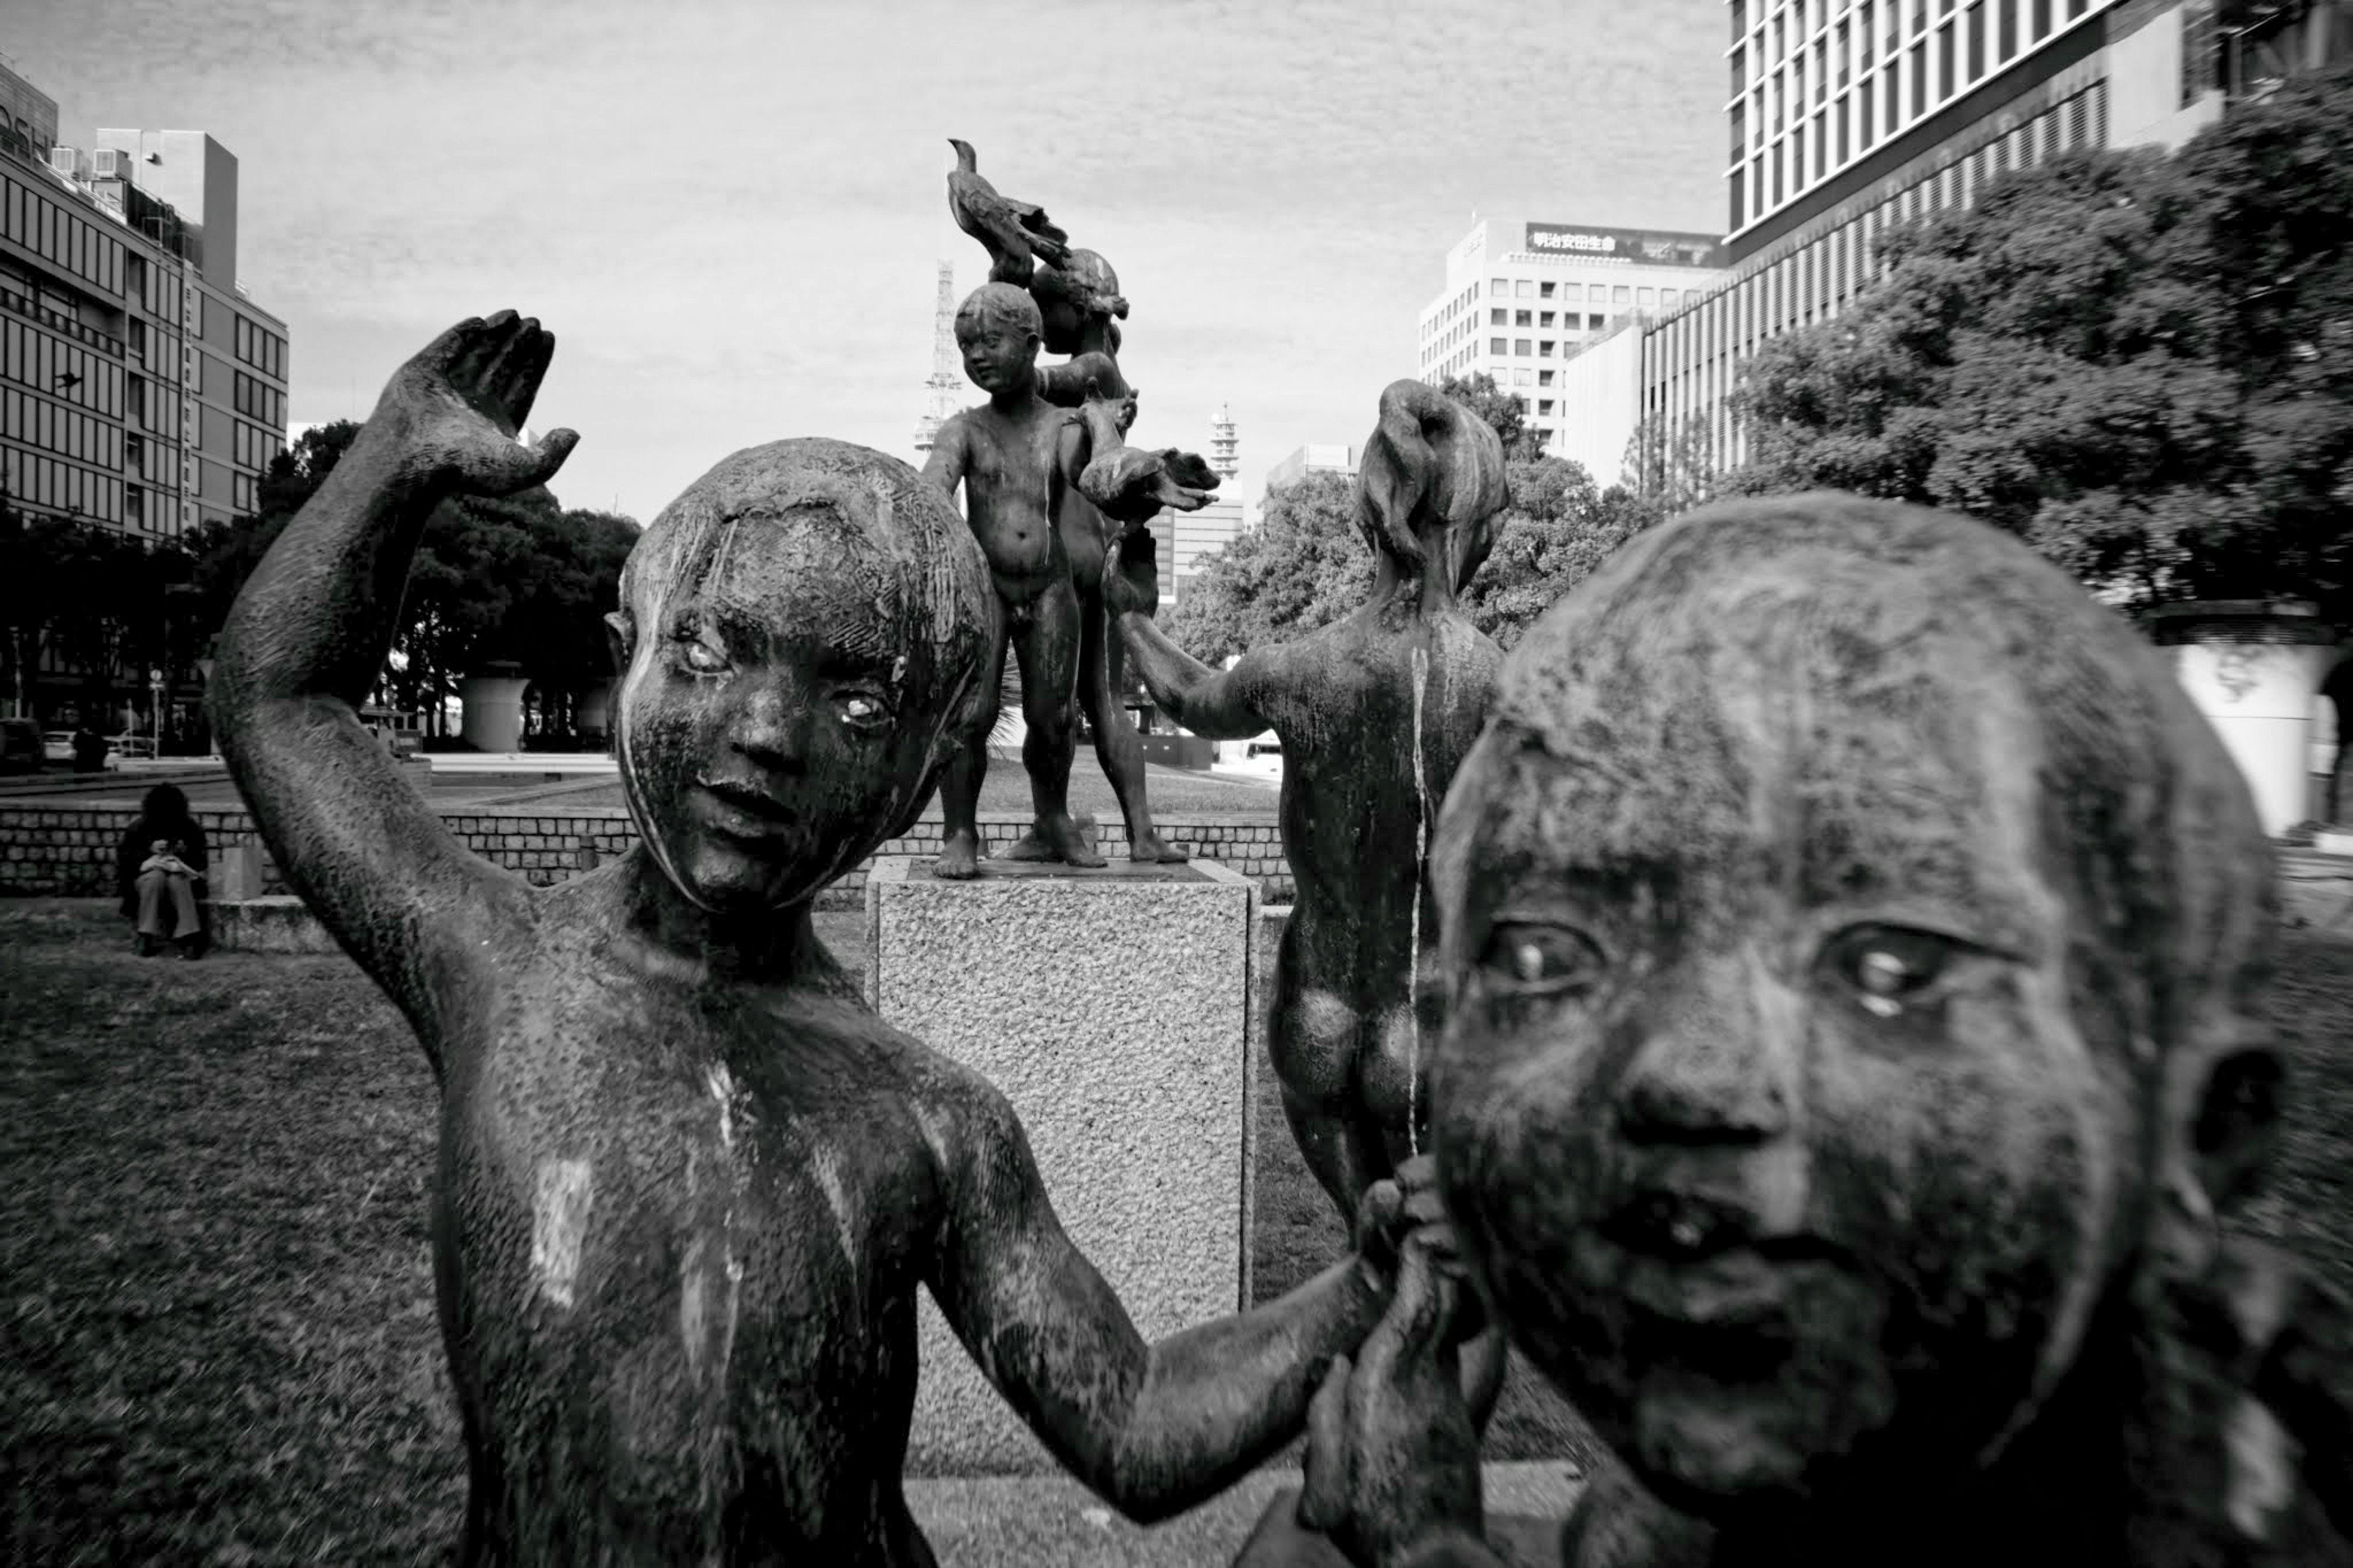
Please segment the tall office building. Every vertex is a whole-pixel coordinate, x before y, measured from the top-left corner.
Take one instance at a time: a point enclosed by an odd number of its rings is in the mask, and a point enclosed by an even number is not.
[[[1314,472],[1333,472],[1353,477],[1357,471],[1359,457],[1358,448],[1346,444],[1305,445],[1296,448],[1274,464],[1268,471],[1265,483],[1267,490],[1271,491]]]
[[[1724,405],[1744,361],[1764,339],[1836,316],[1880,270],[1873,247],[1887,230],[1937,211],[1971,204],[1988,181],[2077,148],[2179,144],[2220,117],[2231,99],[2259,95],[2283,75],[2343,57],[2353,43],[2347,0],[2267,5],[2229,0],[1730,0],[1727,284],[1645,328],[1639,347],[1641,415],[1699,437],[1721,465],[1738,463],[1746,448]]]
[[[252,301],[238,275],[237,159],[204,132],[101,130],[89,151],[55,142],[56,107],[44,100],[25,113],[29,85],[12,74],[0,86],[9,126],[0,161],[0,481],[14,506],[30,513],[76,516],[141,536],[163,538],[254,510],[268,462],[285,445],[286,323]]]
[[[1549,445],[1558,442],[1565,424],[1556,389],[1561,367],[1585,349],[1626,324],[1677,309],[1722,279],[1715,235],[1628,230],[1502,217],[1480,218],[1447,256],[1445,289],[1420,312],[1419,373],[1427,383],[1482,373],[1522,401],[1528,426]]]
[[[925,408],[918,422],[913,442],[915,465],[922,467],[934,448],[939,427],[962,406],[965,384],[954,326],[956,303],[954,289],[954,269],[951,262],[941,261],[937,267],[933,370],[925,382]]]

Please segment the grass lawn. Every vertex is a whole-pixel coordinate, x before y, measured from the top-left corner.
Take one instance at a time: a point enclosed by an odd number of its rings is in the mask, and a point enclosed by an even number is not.
[[[216,955],[197,964],[135,961],[108,905],[92,900],[0,901],[0,1560],[29,1563],[408,1563],[446,1561],[462,1509],[463,1465],[435,1313],[426,1222],[437,1109],[428,1072],[403,1022],[345,959]],[[2353,1026],[2353,940],[2292,937],[2280,994],[2298,1076],[2282,1182],[2258,1217],[2353,1287],[2353,1247],[2337,1218],[2353,1200],[2353,1068],[2337,1048]],[[1261,1105],[1260,1222],[1253,1255],[1261,1295],[1276,1293],[1338,1253],[1341,1229],[1302,1168],[1271,1092]],[[1524,1378],[1507,1395],[1488,1448],[1498,1458],[1577,1447],[1574,1416]],[[854,956],[857,917],[820,917],[837,951]]]
[[[1278,805],[1278,789],[1271,781],[1261,783],[1153,764],[1148,767],[1147,791],[1155,819],[1176,814],[1273,812]],[[1033,809],[1028,781],[1018,760],[997,755],[985,777],[978,810],[984,814],[1028,814]],[[1117,824],[1123,820],[1117,801],[1089,751],[1082,750],[1072,768],[1069,795],[1074,814],[1093,815],[1100,823]],[[620,784],[614,783],[588,790],[565,793],[560,801],[565,809],[623,805]],[[936,793],[923,814],[927,820],[939,820],[941,808]]]

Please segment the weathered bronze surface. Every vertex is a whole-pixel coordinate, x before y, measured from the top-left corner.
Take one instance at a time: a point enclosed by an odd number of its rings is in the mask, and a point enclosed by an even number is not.
[[[1433,856],[1450,1005],[1431,1079],[1439,1182],[1480,1296],[1634,1471],[1592,1494],[1564,1542],[1571,1563],[2342,1563],[2353,1504],[2345,1310],[2285,1258],[2232,1231],[2268,1163],[2284,1085],[2265,1014],[2275,923],[2274,863],[2242,779],[2152,648],[2019,541],[1963,517],[1816,494],[1714,507],[1631,542],[1535,627],[1504,668],[1493,722],[1455,780]],[[1366,1562],[1480,1563],[1467,1426],[1440,1358],[1464,1291],[1436,1273],[1401,1284],[1398,1307],[1316,1406],[1326,1514]],[[1396,1485],[1398,1476],[1456,1478],[1451,1489]]]
[[[1132,553],[1150,542],[1149,521],[1164,508],[1190,511],[1207,504],[1219,480],[1196,454],[1126,447],[1124,437],[1136,416],[1137,397],[1116,361],[1128,305],[1111,265],[1094,251],[1068,247],[1058,227],[1041,243],[1036,209],[1004,202],[971,171],[972,149],[955,141],[961,167],[949,180],[957,222],[991,253],[991,284],[966,300],[957,325],[968,374],[991,400],[944,422],[925,473],[953,494],[962,486],[966,516],[987,552],[1007,608],[1022,691],[1025,768],[1031,781],[1035,822],[1008,858],[1097,868],[1104,862],[1071,818],[1067,804],[1077,711],[1084,711],[1099,763],[1123,808],[1133,861],[1174,863],[1185,858],[1153,826],[1142,746],[1123,700],[1128,688],[1123,655],[1102,595],[1105,552],[1124,536]],[[971,877],[980,854],[975,815],[987,759],[985,724],[942,782],[945,837],[936,873],[952,878]],[[1020,313],[999,285],[1026,287],[1032,310]],[[1071,357],[1060,365],[1035,366],[1039,347]],[[1033,214],[1035,225],[987,216],[1002,209]],[[1004,342],[983,342],[984,319]]]
[[[1357,1255],[1262,1309],[1148,1344],[1057,1222],[1017,1119],[997,1090],[877,1020],[811,931],[812,896],[906,824],[983,700],[997,610],[982,551],[952,507],[904,463],[836,441],[780,441],[723,460],[651,523],[628,561],[615,626],[619,769],[640,844],[596,870],[540,890],[461,848],[355,715],[383,661],[424,521],[449,495],[507,493],[550,479],[576,439],[559,429],[528,448],[515,442],[554,350],[536,322],[507,313],[456,326],[398,371],[344,458],[267,555],[231,612],[208,696],[224,754],[286,879],[407,1016],[440,1081],[444,1126],[433,1225],[438,1304],[471,1467],[462,1563],[931,1563],[899,1479],[916,1376],[915,1291],[928,1288],[979,1365],[1062,1463],[1132,1518],[1158,1518],[1210,1496],[1294,1434],[1318,1378],[1380,1315],[1405,1201],[1385,1185],[1363,1205]]]

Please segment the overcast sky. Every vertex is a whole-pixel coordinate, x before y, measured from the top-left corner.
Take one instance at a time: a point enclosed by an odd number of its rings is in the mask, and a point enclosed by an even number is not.
[[[615,505],[643,521],[730,451],[788,436],[831,435],[907,458],[930,364],[936,261],[953,260],[960,295],[984,279],[985,256],[945,216],[946,137],[968,139],[1000,190],[1034,202],[1115,267],[1132,305],[1122,365],[1144,395],[1137,440],[1206,450],[1210,415],[1228,401],[1240,429],[1243,496],[1256,500],[1267,466],[1303,442],[1361,442],[1387,382],[1416,373],[1415,321],[1475,209],[1602,225],[1721,230],[1722,0],[1451,0],[1410,7],[1370,0],[75,0],[8,8],[0,51],[59,105],[61,142],[85,147],[99,124],[208,131],[240,160],[240,280],[290,327],[292,420],[364,416],[394,365],[454,320],[511,305],[540,317],[560,342],[533,425],[575,426],[584,440],[553,489],[568,506]]]

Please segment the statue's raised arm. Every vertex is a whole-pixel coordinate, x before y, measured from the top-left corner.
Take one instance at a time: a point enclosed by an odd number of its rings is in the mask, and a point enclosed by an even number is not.
[[[552,357],[554,340],[533,321],[505,311],[455,326],[396,371],[345,458],[281,534],[241,592],[225,626],[208,699],[210,717],[234,778],[285,878],[353,956],[400,1002],[439,1066],[434,981],[456,955],[478,947],[480,925],[521,911],[529,889],[517,879],[467,854],[360,722],[355,709],[374,683],[396,629],[410,563],[427,518],[439,501],[462,494],[505,495],[547,481],[577,441],[571,430],[555,430],[529,448],[515,440]]]

